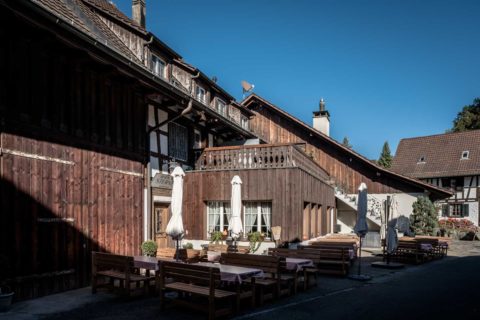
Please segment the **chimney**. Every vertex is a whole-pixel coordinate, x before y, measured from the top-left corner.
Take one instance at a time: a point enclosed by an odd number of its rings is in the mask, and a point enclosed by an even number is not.
[[[145,0],[132,0],[132,19],[139,25],[144,28],[145,28],[146,10],[146,5]]]
[[[323,98],[321,98],[319,104],[319,111],[314,111],[313,114],[313,128],[319,131],[328,136],[329,136],[330,121],[329,118],[329,112],[325,110],[325,102]]]

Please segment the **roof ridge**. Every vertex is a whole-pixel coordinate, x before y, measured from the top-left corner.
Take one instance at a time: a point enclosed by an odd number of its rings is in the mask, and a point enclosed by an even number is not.
[[[458,132],[448,132],[436,134],[427,135],[423,136],[412,137],[408,138],[404,138],[400,139],[400,141],[407,140],[424,139],[425,138],[443,136],[449,136],[465,134],[478,133],[480,133],[480,129],[472,129],[474,130],[469,130]]]

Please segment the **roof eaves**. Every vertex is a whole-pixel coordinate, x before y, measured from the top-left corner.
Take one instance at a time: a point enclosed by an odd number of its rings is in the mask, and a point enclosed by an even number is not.
[[[417,179],[402,175],[384,168],[372,162],[360,154],[353,150],[344,146],[330,137],[311,127],[302,121],[271,103],[254,93],[251,94],[240,103],[247,106],[249,102],[255,98],[259,100],[269,106],[274,110],[281,113],[283,115],[296,123],[301,125],[305,129],[316,135],[322,139],[332,144],[360,160],[369,166],[370,166],[381,172],[392,176],[397,177],[403,180],[435,191],[449,196],[453,195],[449,191],[421,181]]]

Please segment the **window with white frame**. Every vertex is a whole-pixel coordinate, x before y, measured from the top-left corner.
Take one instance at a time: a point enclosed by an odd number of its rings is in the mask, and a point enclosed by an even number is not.
[[[469,151],[463,151],[461,156],[461,160],[468,159],[469,159]]]
[[[214,231],[221,231],[228,230],[228,225],[231,213],[230,208],[230,202],[225,202],[211,201],[207,203],[207,233],[209,234]]]
[[[244,233],[245,235],[251,232],[259,231],[265,234],[267,238],[271,238],[271,202],[246,202],[244,205]]]
[[[151,64],[151,69],[153,73],[162,78],[166,78],[166,64],[163,60],[158,57],[154,55],[152,55]]]
[[[169,141],[168,145],[169,156],[179,160],[186,161],[188,160],[188,133],[187,128],[178,124],[171,122],[168,126],[168,133],[169,131],[168,141]]]
[[[249,130],[249,121],[247,117],[242,115],[240,119],[241,123],[241,127],[247,130]]]
[[[216,109],[218,113],[225,117],[227,117],[227,107],[224,101],[220,99],[217,98],[216,101]]]
[[[196,85],[195,90],[195,96],[197,100],[203,103],[206,103],[206,90],[200,86],[198,85]]]

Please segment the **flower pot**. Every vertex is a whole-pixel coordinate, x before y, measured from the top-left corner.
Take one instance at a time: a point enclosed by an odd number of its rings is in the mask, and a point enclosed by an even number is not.
[[[7,311],[10,307],[11,306],[14,294],[14,292],[11,292],[7,293],[1,293],[0,296],[0,312],[2,312]]]

